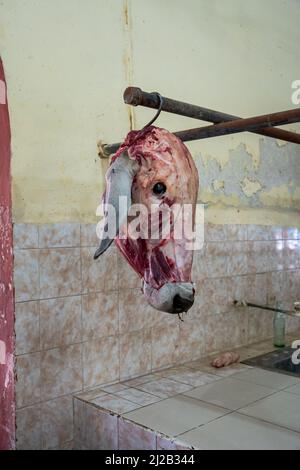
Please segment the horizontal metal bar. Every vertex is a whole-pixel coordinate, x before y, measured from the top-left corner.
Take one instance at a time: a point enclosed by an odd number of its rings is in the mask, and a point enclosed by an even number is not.
[[[234,303],[237,306],[244,306],[261,309],[270,311],[275,312],[282,313],[289,316],[298,317],[300,316],[300,311],[294,310],[289,310],[272,307],[271,307],[267,305],[261,305],[245,301],[239,301],[235,300]]]
[[[168,112],[205,121],[217,124],[218,123],[241,119],[240,117],[220,112],[206,108],[191,104],[171,99],[163,96],[163,101],[162,110]],[[127,87],[123,95],[125,104],[136,106],[142,106],[150,108],[158,109],[160,102],[158,95],[155,92],[151,93],[146,92],[137,87]],[[300,136],[296,133],[280,129],[262,129],[253,132],[259,134],[294,143],[300,144]]]
[[[185,142],[190,141],[237,133],[245,131],[255,131],[263,128],[275,126],[288,124],[298,122],[300,122],[300,108],[291,110],[243,119],[238,119],[208,126],[204,126],[197,128],[174,132],[175,135]],[[102,154],[107,155],[115,153],[121,144],[119,143],[115,143],[117,144],[105,145],[104,144]],[[300,144],[300,135],[294,134],[298,136]]]
[[[295,123],[300,121],[300,108],[286,111],[243,119],[239,119],[225,122],[209,126],[203,126],[199,128],[184,130],[186,131],[174,132],[182,141],[189,141],[225,135],[247,131],[254,131],[270,127]],[[299,144],[300,142],[300,134],[299,136]]]

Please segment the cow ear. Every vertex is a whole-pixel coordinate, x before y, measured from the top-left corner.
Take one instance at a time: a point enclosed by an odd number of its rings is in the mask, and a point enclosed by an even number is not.
[[[139,168],[138,163],[130,159],[127,152],[123,152],[111,165],[108,170],[106,176],[106,186],[105,195],[103,203],[104,220],[102,224],[103,229],[100,235],[100,244],[94,255],[94,259],[97,259],[100,255],[106,251],[118,234],[121,226],[126,220],[129,209],[132,203],[131,198],[131,189],[133,179]]]

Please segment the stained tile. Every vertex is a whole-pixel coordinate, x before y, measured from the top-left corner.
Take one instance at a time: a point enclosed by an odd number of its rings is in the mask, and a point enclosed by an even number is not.
[[[90,401],[92,403],[98,406],[107,410],[109,410],[118,414],[122,414],[133,410],[139,408],[140,405],[129,401],[121,397],[119,397],[112,395],[106,394],[106,395],[98,397]]]
[[[82,389],[82,375],[81,344],[79,344],[43,351],[41,354],[41,379],[42,399],[45,400],[72,393]]]
[[[157,369],[169,366],[176,362],[178,356],[179,334],[179,325],[171,330],[167,327],[163,328],[154,328],[151,330],[152,344],[152,369]]]
[[[186,450],[191,449],[191,445],[190,447],[185,443],[180,441],[180,439],[169,439],[165,437],[163,437],[157,436],[157,450]]]
[[[119,379],[119,348],[118,339],[116,336],[109,337],[90,341],[83,344],[83,351],[84,385],[86,387],[92,387],[104,383],[115,381]]]
[[[237,413],[232,413],[200,427],[182,434],[180,438],[195,446],[199,446],[203,450],[267,450],[300,449],[300,437],[298,433],[295,433],[262,421],[247,417]]]
[[[86,450],[116,450],[118,447],[118,417],[102,411],[94,406],[81,401],[75,398],[74,403],[74,448],[77,449],[83,448]]]
[[[292,299],[292,301],[296,300],[300,300],[300,270],[295,270],[293,271],[287,271],[286,274],[286,289],[288,297],[288,301]]]
[[[213,373],[220,377],[229,377],[234,376],[240,373],[241,372],[249,370],[250,368],[249,366],[241,364],[233,364],[233,365],[225,367],[219,368],[213,368]]]
[[[207,241],[222,242],[226,240],[227,236],[226,229],[226,225],[206,223],[208,224],[205,224],[205,241]]]
[[[170,379],[183,383],[194,386],[205,385],[220,379],[221,378],[216,375],[207,373],[205,373],[198,371],[186,371],[168,376]]]
[[[269,235],[270,231],[268,226],[258,225],[249,224],[247,227],[247,236],[248,240],[255,241],[265,241],[269,240]]]
[[[282,301],[287,300],[286,285],[286,273],[283,271],[278,271],[276,272],[272,272],[268,273],[267,280],[267,300],[268,304],[275,304],[276,301]]]
[[[125,399],[144,406],[149,404],[154,403],[160,400],[161,399],[153,395],[134,388],[126,388],[126,389],[116,392],[115,394]]]
[[[172,437],[194,428],[226,414],[228,410],[205,403],[183,395],[178,396],[164,400],[159,402],[125,414],[124,418],[140,424],[151,429],[165,434]]]
[[[83,339],[86,340],[110,336],[118,333],[118,292],[112,292],[110,293],[92,293],[82,296]]]
[[[72,297],[68,297],[56,299],[42,300],[40,303],[40,316],[41,338],[41,345],[43,349],[48,349],[71,344],[81,341],[81,296],[74,296]]]
[[[16,446],[17,450],[40,450],[42,442],[41,439],[41,422],[42,424],[40,405],[34,405],[22,409],[16,412]]]
[[[217,315],[209,315],[205,321],[206,323],[206,342],[205,347],[208,354],[229,348],[231,349],[247,343],[248,316],[248,312],[234,308],[231,312],[229,312]]]
[[[124,381],[121,383],[129,387],[134,387],[140,384],[143,384],[161,378],[161,376],[159,372],[157,373],[148,374],[141,376],[139,376],[135,378],[130,380]]]
[[[249,241],[248,244],[248,258],[249,262],[248,265],[248,269],[250,273],[263,273],[267,271],[266,265],[267,261],[268,253],[268,241]]]
[[[231,242],[228,248],[229,252],[228,259],[228,275],[232,276],[241,275],[247,274],[249,272],[248,261],[248,242]]]
[[[40,282],[41,298],[49,298],[67,296],[79,294],[81,293],[81,278],[80,255],[80,249],[76,248],[55,248],[51,249],[40,249]]]
[[[97,387],[90,390],[85,391],[81,393],[76,393],[76,398],[77,398],[84,401],[90,402],[90,400],[92,400],[98,397],[106,395],[106,393],[107,392],[103,391],[102,387]]]
[[[81,246],[88,247],[93,247],[98,245],[99,243],[99,239],[97,235],[96,230],[97,225],[96,223],[94,224],[81,224]]]
[[[147,327],[156,328],[160,327],[161,328],[168,327],[170,330],[179,325],[181,322],[178,315],[159,311],[153,308],[148,304],[146,304],[145,307],[147,313],[147,317],[146,322]],[[189,317],[192,317],[191,313],[192,309],[188,311]],[[143,300],[143,304],[146,303],[144,298]],[[185,317],[186,317],[186,314],[181,314]],[[139,296],[142,295],[140,291]]]
[[[233,378],[225,378],[209,384],[198,387],[185,393],[185,395],[199,400],[223,407],[228,409],[235,410],[269,395],[275,392],[273,389],[232,379]]]
[[[156,372],[157,377],[155,378],[168,377],[174,374],[178,374],[188,372],[192,372],[193,370],[192,368],[188,367],[188,364],[185,364],[181,365],[175,365],[175,366],[160,370],[161,371]]]
[[[207,263],[206,265],[207,275],[209,278],[222,277],[228,275],[228,262],[230,250],[231,243],[224,242],[222,243],[208,242],[206,245],[206,251]]]
[[[14,243],[14,249],[23,249],[38,248],[38,226],[33,224],[17,224],[19,223],[13,225]]]
[[[160,379],[142,384],[137,384],[136,387],[138,389],[154,395],[158,397],[163,398],[171,397],[180,393],[186,392],[194,387],[183,383],[177,382],[168,378],[162,378]]]
[[[178,358],[179,358],[180,362],[187,361],[203,356],[205,351],[205,331],[206,327],[204,323],[202,318],[196,319],[191,319],[188,315],[184,321],[179,324]]]
[[[266,304],[267,298],[267,274],[260,274],[254,275],[247,275],[245,278],[247,289],[247,295],[246,300],[249,302],[261,304]]]
[[[251,308],[249,312],[248,338],[249,342],[254,342],[258,340],[262,340],[269,337],[273,336],[273,317],[272,312],[266,311],[259,309]]]
[[[275,240],[277,241],[273,241],[269,242],[267,250],[268,250],[268,255],[266,261],[266,271],[274,271],[284,269],[284,261],[285,261],[284,257],[283,242],[280,240]]]
[[[192,278],[194,282],[200,281],[207,277],[207,264],[209,261],[207,258],[206,254],[207,250],[207,243],[204,243],[203,247],[199,250],[194,251],[194,256],[192,270]]]
[[[80,247],[80,223],[56,223],[54,224],[43,224],[39,226],[39,244],[40,248],[47,248],[70,247]]]
[[[120,375],[122,380],[142,374],[146,374],[151,371],[151,335],[150,330],[142,330],[140,331],[120,336]]]
[[[247,225],[233,224],[227,224],[229,225],[225,225],[226,235],[227,240],[230,241],[246,241],[247,239]]]
[[[41,404],[41,414],[42,418],[41,423],[42,445],[42,449],[48,449],[60,446],[64,443],[73,440],[73,400],[72,396],[64,396],[51,401],[45,402]]]
[[[248,382],[279,390],[283,389],[289,386],[296,384],[300,384],[300,380],[295,377],[290,376],[265,370],[256,368],[255,368],[239,373],[234,376],[234,379],[242,380]]]
[[[272,423],[295,431],[300,432],[300,417],[299,396],[281,391],[269,397],[260,400],[239,410],[240,413]]]
[[[32,302],[16,303],[15,308],[15,321],[16,343],[16,355],[24,354],[40,350],[40,331],[39,308],[39,301],[30,301]]]
[[[298,379],[298,383],[292,386],[287,387],[284,391],[290,393],[297,394],[295,395],[300,395],[300,383]]]
[[[14,255],[14,274],[15,294],[15,298],[16,302],[34,300],[39,298],[39,255],[38,250],[27,249],[29,250],[15,250]]]
[[[104,391],[107,393],[111,393],[115,394],[116,393],[127,389],[128,387],[125,385],[121,383],[117,383],[112,385],[107,386],[103,386],[102,389]]]
[[[16,390],[16,400],[17,408],[19,408],[34,404],[40,401],[41,397],[41,357],[39,351],[34,353],[27,354],[20,356],[18,356],[16,364],[16,375],[17,379],[15,384]]]
[[[205,314],[218,314],[226,312],[230,310],[231,306],[229,303],[229,283],[227,278],[223,278],[221,279],[207,279],[203,282],[202,287],[202,295],[204,300],[204,304]]]
[[[119,289],[138,288],[141,286],[141,279],[131,266],[130,266],[121,253],[118,253],[118,261],[119,283]]]
[[[120,324],[119,326],[121,334],[132,332],[147,328],[150,326],[151,322],[152,307],[148,305],[140,289],[125,289],[119,291],[119,314]]]
[[[119,423],[119,450],[156,450],[156,435],[153,431],[147,430],[137,425],[122,418],[120,418]]]
[[[82,284],[84,293],[95,292],[105,292],[113,290],[117,290],[118,286],[117,257],[116,250],[111,249],[104,253],[99,259],[95,260],[93,257],[97,247],[81,249],[82,271]]]

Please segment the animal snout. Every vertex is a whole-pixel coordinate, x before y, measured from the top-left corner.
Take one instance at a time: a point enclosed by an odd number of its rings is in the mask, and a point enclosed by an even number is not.
[[[192,298],[187,298],[183,297],[178,294],[176,294],[173,299],[173,309],[174,313],[180,313],[185,312],[191,308],[194,302],[194,297]]]
[[[174,314],[178,314],[183,312],[187,312],[192,306],[194,302],[195,291],[192,283],[188,282],[186,283],[178,282],[180,283],[165,283],[160,289],[156,289],[145,282],[143,284],[143,292],[147,299],[149,304],[158,310]]]

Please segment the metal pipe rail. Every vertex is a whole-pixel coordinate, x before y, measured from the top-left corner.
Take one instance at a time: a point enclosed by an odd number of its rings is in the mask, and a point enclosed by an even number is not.
[[[245,307],[249,307],[261,309],[270,311],[275,312],[283,313],[283,314],[294,317],[300,317],[300,311],[295,308],[294,310],[289,310],[268,306],[270,305],[261,305],[250,302],[245,301],[241,301],[235,300],[234,303],[235,306],[240,307],[244,306]]]
[[[290,142],[300,144],[300,134],[280,129],[274,129],[273,126],[295,123],[300,121],[300,109],[296,109],[244,119],[231,115],[198,106],[182,102],[168,98],[162,97],[163,100],[161,110],[168,112],[214,123],[215,125],[186,130],[173,133],[183,141],[189,141],[246,131],[248,131]],[[124,93],[124,102],[129,105],[136,106],[140,105],[149,108],[158,109],[160,105],[160,99],[157,93],[147,93],[136,87],[128,87]],[[106,145],[101,145],[99,154],[103,157],[107,157],[119,148],[120,143]]]

